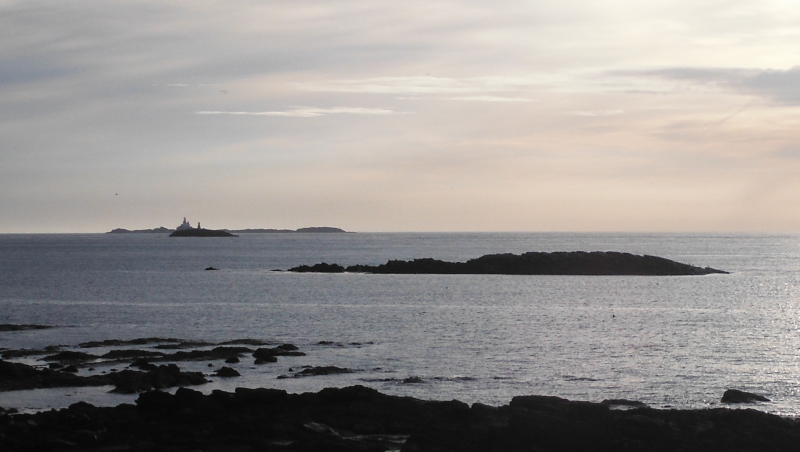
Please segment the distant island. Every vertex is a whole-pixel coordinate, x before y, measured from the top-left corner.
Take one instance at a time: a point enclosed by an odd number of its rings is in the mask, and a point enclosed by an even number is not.
[[[412,261],[392,260],[378,266],[364,265],[355,265],[346,267],[336,264],[319,263],[312,266],[304,265],[289,269],[290,272],[343,273],[343,272],[385,274],[491,274],[514,275],[644,275],[653,276],[726,274],[727,272],[707,267],[703,268],[681,263],[660,257],[646,255],[642,256],[618,252],[578,252],[530,252],[519,255],[510,254],[497,254],[487,255],[464,262],[448,262],[430,258],[416,259]]]
[[[288,229],[268,229],[264,228],[231,230],[227,229],[215,230],[205,230],[208,231],[222,231],[231,235],[236,234],[265,233],[348,233],[348,231],[334,227],[307,227],[294,230]],[[209,235],[201,235],[197,232],[193,233],[183,233],[179,235],[172,235],[176,232],[202,229],[199,222],[197,228],[193,228],[184,217],[183,223],[176,228],[172,229],[161,226],[157,228],[149,229],[130,230],[122,228],[116,228],[106,233],[111,234],[140,233],[153,233],[172,234],[169,236],[211,236]]]

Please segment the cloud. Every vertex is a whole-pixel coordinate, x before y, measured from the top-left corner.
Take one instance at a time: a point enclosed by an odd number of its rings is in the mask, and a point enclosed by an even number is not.
[[[584,111],[571,111],[563,114],[569,116],[597,117],[602,116],[610,116],[619,115],[625,112],[618,109],[616,110],[606,110]]]
[[[298,89],[306,91],[321,92],[356,93],[391,94],[464,94],[490,92],[515,91],[541,84],[541,80],[513,77],[488,77],[452,78],[421,76],[412,76],[408,77],[385,77],[362,79],[355,79],[333,80],[322,82],[311,82],[294,84]]]
[[[199,111],[195,114],[206,115],[231,115],[254,116],[270,116],[293,117],[302,117],[306,118],[337,114],[368,115],[388,115],[397,114],[397,112],[387,109],[352,107],[319,108],[311,107],[298,107],[289,110],[281,111],[267,111],[259,112],[237,111]]]
[[[677,67],[652,70],[638,71],[622,71],[615,74],[626,76],[650,78],[689,83],[695,85],[718,89],[728,90],[744,94],[756,95],[781,104],[800,105],[800,67],[795,67],[785,70],[763,69],[726,68]]]
[[[516,97],[508,97],[492,96],[484,95],[482,96],[470,96],[460,97],[444,98],[443,100],[471,101],[486,102],[533,102],[534,100],[526,98]]]

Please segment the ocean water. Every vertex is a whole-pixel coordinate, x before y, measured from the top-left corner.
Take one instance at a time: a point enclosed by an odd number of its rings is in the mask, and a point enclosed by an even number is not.
[[[0,348],[39,348],[51,345],[73,346],[84,341],[158,336],[219,342],[244,337],[297,344],[308,356],[282,358],[275,364],[256,366],[246,360],[234,366],[243,377],[217,380],[197,388],[205,392],[242,386],[279,388],[294,392],[316,391],[324,387],[362,384],[390,394],[496,405],[508,403],[513,396],[535,394],[593,401],[614,398],[638,400],[659,408],[700,408],[717,406],[724,389],[735,388],[766,395],[773,401],[748,407],[791,416],[800,415],[800,236],[695,234],[457,233],[243,234],[237,238],[171,238],[156,234],[0,235],[0,323],[30,323],[56,325],[54,329],[0,333]],[[624,252],[655,255],[699,266],[708,266],[732,272],[727,275],[666,277],[586,276],[292,274],[272,270],[322,262],[379,264],[391,259],[433,258],[460,261],[490,253],[575,250]],[[132,401],[136,396],[112,395],[107,387],[7,392],[0,394],[0,406],[33,410],[65,406],[78,400],[103,405]],[[283,379],[276,377],[304,365],[332,365],[354,369],[352,374]],[[180,363],[183,369],[209,371],[208,362]],[[402,382],[415,375],[420,383]],[[220,271],[203,271],[211,265]]]

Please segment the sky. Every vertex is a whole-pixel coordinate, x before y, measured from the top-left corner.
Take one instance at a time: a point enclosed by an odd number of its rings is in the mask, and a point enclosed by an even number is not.
[[[726,1],[519,1],[251,0],[71,1],[0,0],[0,232],[85,232],[177,226],[184,217],[213,229],[338,227],[351,231],[465,231],[800,232],[800,0]]]

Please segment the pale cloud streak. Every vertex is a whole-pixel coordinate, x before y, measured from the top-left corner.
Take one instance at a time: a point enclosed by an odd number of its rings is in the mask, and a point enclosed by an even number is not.
[[[356,115],[376,115],[381,116],[399,114],[395,111],[388,109],[365,108],[355,107],[342,107],[326,108],[304,107],[297,107],[292,109],[283,111],[263,111],[259,112],[241,111],[199,111],[195,114],[204,115],[221,115],[244,116],[271,116],[308,118],[339,114]]]
[[[534,102],[533,99],[518,97],[510,97],[492,96],[485,95],[481,96],[471,96],[457,97],[445,98],[442,100],[468,101],[485,102]]]

